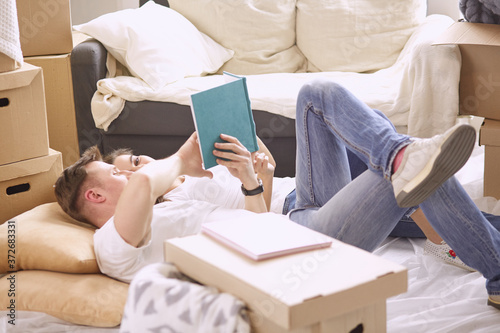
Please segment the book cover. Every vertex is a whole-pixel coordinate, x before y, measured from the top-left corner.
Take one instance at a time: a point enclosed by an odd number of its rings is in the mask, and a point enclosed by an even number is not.
[[[231,248],[241,253],[254,260],[263,260],[300,252],[328,247],[331,246],[332,240],[330,237],[289,220],[286,216],[282,216],[271,213],[239,217],[236,219],[218,220],[220,221],[206,223],[202,225],[202,232]]]
[[[216,158],[213,154],[214,146],[214,142],[223,142],[219,134],[226,134],[236,137],[251,153],[259,149],[256,136],[255,126],[246,84],[246,78],[224,72],[227,83],[201,92],[197,93],[191,95],[191,108],[200,146],[204,168],[207,169],[216,165]]]

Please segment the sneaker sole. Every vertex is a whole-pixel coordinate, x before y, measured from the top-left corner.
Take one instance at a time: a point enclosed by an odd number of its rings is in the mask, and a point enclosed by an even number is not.
[[[436,189],[463,167],[469,158],[473,150],[476,139],[476,133],[474,128],[469,125],[465,125],[459,127],[446,138],[438,151],[430,160],[426,166],[415,178],[412,182],[408,183],[396,197],[396,201],[400,207],[410,207],[418,205],[432,195]]]
[[[488,299],[487,305],[488,304],[490,306],[495,307],[495,308],[500,310],[500,303],[498,303],[494,301],[489,298]]]

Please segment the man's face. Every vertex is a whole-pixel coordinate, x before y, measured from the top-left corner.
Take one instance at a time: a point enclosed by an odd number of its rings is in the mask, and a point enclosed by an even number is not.
[[[90,163],[86,166],[86,170],[89,177],[93,177],[97,182],[102,193],[110,203],[116,204],[123,190],[128,182],[128,179],[132,173],[129,171],[122,171],[113,165],[99,161],[95,161]]]
[[[138,169],[154,160],[154,159],[146,155],[118,155],[114,161],[114,165],[120,170],[137,171]]]

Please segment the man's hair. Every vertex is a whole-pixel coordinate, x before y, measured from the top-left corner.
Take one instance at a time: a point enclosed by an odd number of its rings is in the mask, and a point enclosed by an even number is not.
[[[92,146],[86,150],[78,161],[64,170],[55,183],[55,194],[57,201],[63,210],[65,212],[73,218],[82,222],[91,224],[88,219],[82,211],[84,201],[83,194],[83,185],[87,179],[87,172],[85,167],[90,163],[94,161],[102,161],[102,156],[97,146]]]
[[[115,159],[119,156],[124,155],[133,155],[133,153],[132,149],[128,148],[119,148],[102,157],[102,160],[107,163],[112,164],[114,164]]]

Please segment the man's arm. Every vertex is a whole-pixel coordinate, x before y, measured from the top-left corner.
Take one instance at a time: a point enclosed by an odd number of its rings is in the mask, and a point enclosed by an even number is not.
[[[153,208],[156,198],[164,194],[179,175],[188,175],[196,177],[201,177],[206,176],[211,178],[213,174],[209,171],[203,170],[199,148],[196,139],[196,134],[193,134],[179,150],[175,154],[168,158],[152,162],[146,165],[136,172],[130,177],[128,182],[120,197],[115,210],[115,216],[114,220],[116,230],[125,241],[131,245],[136,247],[144,243],[150,232],[152,218]]]

